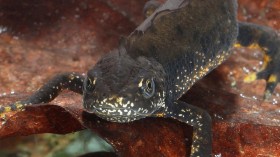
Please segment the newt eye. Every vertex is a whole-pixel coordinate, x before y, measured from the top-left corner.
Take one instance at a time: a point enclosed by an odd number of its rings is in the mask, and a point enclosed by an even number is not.
[[[93,92],[95,88],[95,79],[93,80],[89,78],[86,79],[85,87],[86,91],[91,92]]]
[[[153,79],[153,78],[151,79],[147,79],[145,83],[141,88],[143,96],[147,99],[152,97],[154,95],[155,91],[155,83]]]

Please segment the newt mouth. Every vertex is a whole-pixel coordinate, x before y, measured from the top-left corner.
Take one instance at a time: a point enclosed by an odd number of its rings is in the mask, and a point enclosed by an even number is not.
[[[89,111],[87,112],[93,113],[100,117],[101,118],[109,121],[114,122],[124,123],[129,122],[143,118],[150,116],[150,114],[146,113],[141,113],[132,109],[122,108],[91,108],[86,110]]]

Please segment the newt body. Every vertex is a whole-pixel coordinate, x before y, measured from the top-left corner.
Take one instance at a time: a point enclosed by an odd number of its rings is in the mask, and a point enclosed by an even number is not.
[[[59,93],[62,89],[69,89],[83,95],[83,104],[86,111],[93,113],[104,119],[114,122],[128,122],[147,117],[160,117],[173,118],[194,127],[194,131],[191,156],[210,156],[212,147],[211,126],[211,118],[207,112],[199,108],[178,100],[194,83],[220,64],[231,54],[229,50],[233,45],[242,46],[258,45],[265,51],[266,57],[265,65],[261,72],[253,75],[252,79],[247,79],[250,81],[257,79],[264,79],[268,80],[266,96],[272,93],[278,82],[279,74],[280,46],[280,40],[274,31],[266,27],[245,23],[238,23],[236,19],[236,11],[237,7],[236,0],[169,0],[159,8],[150,16],[121,44],[119,48],[101,58],[93,68],[89,70],[86,77],[75,73],[65,73],[57,76],[51,80],[30,97],[26,100],[20,101],[7,107],[0,107],[0,113],[4,113],[8,111],[23,108],[24,106],[52,101]]]
[[[183,94],[200,78],[201,78],[227,58],[230,53],[228,50],[235,41],[237,36],[238,30],[236,18],[236,12],[237,6],[236,1],[228,0],[224,2],[217,0],[212,0],[208,2],[190,1],[182,1],[177,3],[176,9],[169,9],[171,5],[167,3],[163,8],[149,17],[151,21],[150,23],[144,23],[137,28],[135,32],[130,35],[128,39],[130,43],[127,50],[128,54],[134,58],[141,56],[154,59],[162,65],[164,70],[167,75],[166,81],[167,83],[167,99],[176,100]],[[174,1],[168,3],[171,3],[175,6]]]

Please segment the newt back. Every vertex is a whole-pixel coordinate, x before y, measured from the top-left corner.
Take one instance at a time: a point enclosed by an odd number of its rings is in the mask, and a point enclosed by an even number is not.
[[[172,100],[177,99],[191,87],[197,80],[201,78],[226,59],[230,52],[228,50],[232,45],[234,43],[237,36],[238,28],[236,18],[236,13],[237,5],[235,0],[216,0],[206,1],[191,0],[179,1],[177,0],[177,7],[174,6],[174,1],[168,3],[173,3],[173,5],[166,4],[149,17],[149,18],[132,33],[128,39],[129,44],[127,49],[129,55],[135,58],[139,56],[143,56],[157,60],[163,67],[167,75],[167,92],[170,94],[168,99]]]

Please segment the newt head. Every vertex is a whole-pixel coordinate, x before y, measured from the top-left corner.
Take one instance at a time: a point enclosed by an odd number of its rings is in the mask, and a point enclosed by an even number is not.
[[[163,68],[159,63],[154,60],[143,57],[139,57],[135,59],[131,58],[126,52],[120,52],[125,50],[116,50],[106,55],[100,60],[97,63],[93,68],[88,71],[87,76],[84,82],[83,97],[83,105],[87,112],[91,112],[104,119],[115,122],[128,122],[149,116],[165,105],[165,76]]]

